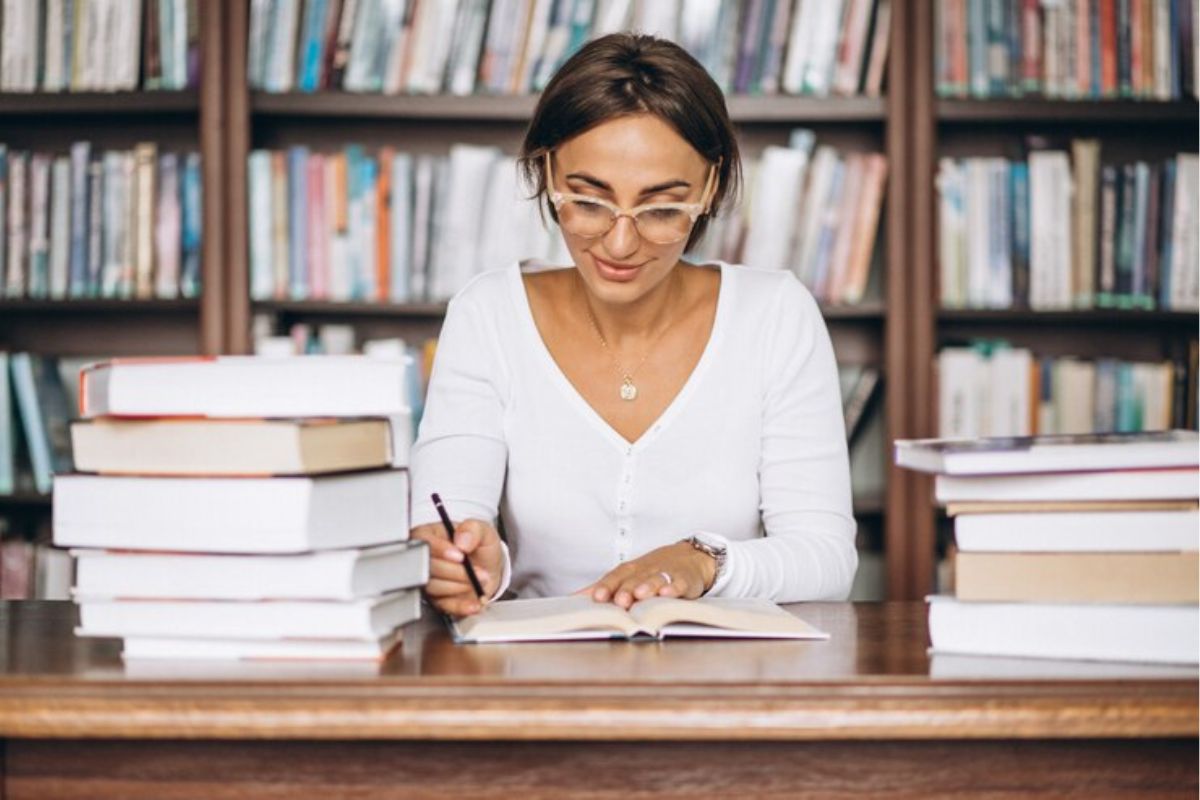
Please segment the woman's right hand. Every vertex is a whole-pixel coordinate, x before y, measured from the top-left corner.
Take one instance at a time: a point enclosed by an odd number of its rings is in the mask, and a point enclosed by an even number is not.
[[[503,568],[503,551],[497,530],[488,522],[477,519],[468,519],[456,524],[453,544],[447,537],[444,527],[438,522],[412,528],[411,538],[425,541],[430,549],[430,579],[425,588],[427,596],[440,611],[457,616],[465,616],[479,612],[485,602],[493,596],[498,588]],[[462,563],[468,556],[484,589],[484,598],[477,597]]]

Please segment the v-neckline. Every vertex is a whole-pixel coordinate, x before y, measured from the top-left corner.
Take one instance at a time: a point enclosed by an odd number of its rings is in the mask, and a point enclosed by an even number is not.
[[[628,440],[611,425],[587,400],[567,377],[551,353],[537,326],[527,290],[522,277],[523,262],[518,262],[510,272],[510,287],[513,292],[513,300],[519,311],[522,326],[530,337],[544,369],[552,382],[556,384],[567,400],[609,440],[623,452],[629,454],[641,448],[664,428],[679,412],[706,370],[725,328],[724,322],[731,292],[728,264],[716,261],[703,266],[716,266],[720,273],[717,301],[711,330],[701,355],[684,384],[654,421],[633,441]]]

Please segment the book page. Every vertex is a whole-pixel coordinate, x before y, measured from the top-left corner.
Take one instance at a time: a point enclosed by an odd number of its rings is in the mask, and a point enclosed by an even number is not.
[[[507,641],[558,638],[601,638],[612,635],[632,636],[640,631],[640,626],[629,614],[613,604],[594,602],[589,595],[573,595],[565,597],[539,598],[495,602],[485,607],[479,614],[457,621],[455,626],[458,637],[465,641]],[[572,635],[591,631],[590,635]]]
[[[756,637],[825,639],[828,635],[784,610],[771,601],[759,598],[704,598],[697,600],[683,600],[668,598],[650,598],[634,605],[629,614],[646,629],[664,635],[715,636],[742,635]]]

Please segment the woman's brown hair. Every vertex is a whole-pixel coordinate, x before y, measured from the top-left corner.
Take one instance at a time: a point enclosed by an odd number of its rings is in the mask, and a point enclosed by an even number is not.
[[[701,239],[710,221],[725,200],[735,201],[741,182],[741,166],[736,139],[722,92],[700,63],[675,43],[647,35],[616,33],[590,41],[562,65],[544,89],[525,135],[519,159],[522,174],[534,190],[533,196],[542,199],[553,219],[558,220],[548,198],[543,155],[565,141],[613,118],[646,112],[663,120],[707,160],[718,165],[718,185],[707,214],[697,219],[684,248],[689,249]]]

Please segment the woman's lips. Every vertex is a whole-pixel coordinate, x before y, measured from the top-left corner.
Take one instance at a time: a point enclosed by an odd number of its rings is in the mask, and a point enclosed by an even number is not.
[[[593,256],[593,260],[601,277],[607,280],[619,282],[628,282],[633,280],[639,273],[641,265],[625,265],[608,262]]]

